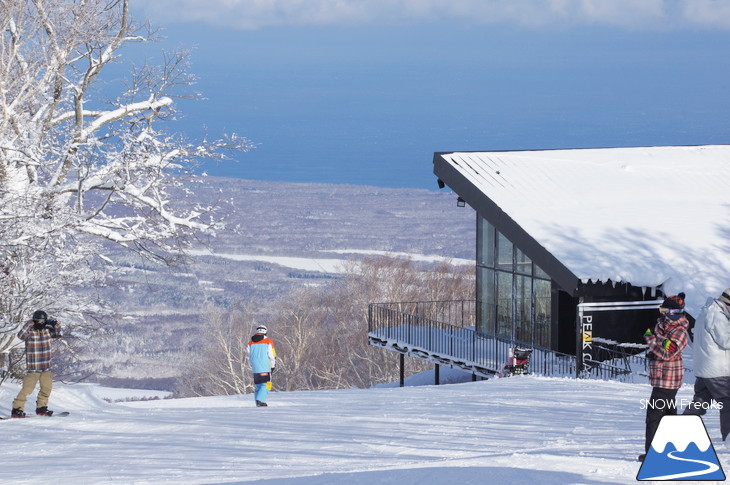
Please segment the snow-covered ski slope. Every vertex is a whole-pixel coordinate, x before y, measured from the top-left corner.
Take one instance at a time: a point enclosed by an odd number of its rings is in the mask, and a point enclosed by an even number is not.
[[[641,400],[650,397],[649,385],[523,376],[450,385],[306,392],[271,393],[268,408],[255,408],[252,395],[109,403],[99,397],[108,390],[91,385],[57,386],[51,399],[51,409],[71,411],[71,416],[61,419],[17,419],[0,422],[3,444],[0,450],[0,484],[211,484],[252,483],[286,485],[436,485],[451,484],[470,485],[532,483],[546,485],[634,483],[640,464],[634,459],[643,451],[644,413]],[[6,414],[18,387],[6,384],[0,390],[0,412]],[[714,443],[719,437],[718,411],[710,411],[704,421]],[[730,452],[717,449],[724,469],[729,470]],[[691,388],[685,385],[679,392],[679,400],[691,398]]]

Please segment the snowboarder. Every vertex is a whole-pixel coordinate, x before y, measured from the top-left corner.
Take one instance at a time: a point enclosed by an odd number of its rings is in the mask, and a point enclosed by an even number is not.
[[[660,309],[661,315],[653,329],[647,329],[644,335],[645,340],[649,348],[648,352],[650,381],[653,389],[647,406],[646,419],[645,452],[648,451],[663,415],[677,415],[675,398],[678,390],[682,383],[683,371],[682,351],[687,346],[689,339],[688,331],[690,323],[684,314],[685,296],[684,292],[664,299]],[[639,455],[639,460],[643,461],[646,454]]]
[[[266,398],[272,387],[271,376],[275,368],[276,358],[276,354],[274,342],[267,337],[267,327],[263,325],[259,325],[255,333],[248,344],[248,349],[249,361],[252,369],[255,388],[255,399],[257,407],[265,407],[269,405],[266,402]]]
[[[28,396],[35,389],[36,384],[40,383],[40,388],[37,396],[36,415],[51,416],[54,412],[48,409],[48,402],[52,389],[52,373],[51,369],[52,361],[52,339],[61,337],[61,326],[55,319],[49,318],[45,311],[38,310],[33,313],[32,319],[26,322],[18,334],[18,338],[25,342],[25,346],[27,373],[23,381],[22,388],[12,404],[11,416],[15,418],[22,418],[26,416],[24,409]]]
[[[694,373],[696,377],[693,400],[685,409],[683,414],[704,415],[707,411],[713,400],[717,402],[720,413],[720,426],[723,443],[730,432],[730,288],[727,288],[717,299],[709,298],[696,323],[695,330],[695,338],[692,345],[694,353]]]

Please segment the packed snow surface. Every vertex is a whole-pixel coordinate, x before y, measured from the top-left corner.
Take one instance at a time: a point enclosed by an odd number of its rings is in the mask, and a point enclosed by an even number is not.
[[[1,420],[2,438],[0,482],[15,484],[229,484],[252,483],[286,485],[392,485],[579,484],[633,484],[640,466],[635,457],[643,451],[645,409],[641,403],[651,395],[649,384],[625,384],[613,382],[524,376],[458,384],[301,392],[272,392],[268,408],[255,408],[252,395],[124,402],[107,402],[128,397],[152,396],[148,391],[112,391],[91,384],[57,385],[51,398],[51,409],[71,411],[70,417]],[[0,388],[0,412],[7,414],[18,386],[6,384]],[[715,445],[719,438],[719,417],[714,409],[703,420]],[[721,464],[728,471],[730,453],[718,448]],[[690,399],[692,390],[687,385],[679,391],[679,401]]]

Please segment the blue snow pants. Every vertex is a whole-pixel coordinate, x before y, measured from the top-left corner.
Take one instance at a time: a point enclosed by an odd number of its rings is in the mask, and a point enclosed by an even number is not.
[[[255,400],[258,401],[265,402],[272,384],[269,382],[264,382],[255,385]]]

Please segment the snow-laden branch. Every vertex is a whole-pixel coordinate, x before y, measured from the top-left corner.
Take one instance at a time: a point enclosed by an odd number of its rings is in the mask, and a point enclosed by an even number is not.
[[[164,107],[169,106],[173,103],[172,99],[167,97],[163,97],[159,99],[150,98],[148,100],[123,106],[114,110],[107,111],[95,117],[96,119],[80,132],[76,141],[79,143],[84,143],[94,133],[103,127],[108,124],[136,114],[145,111],[156,111]]]
[[[76,111],[69,110],[59,115],[52,119],[50,125],[55,126],[72,119],[74,119],[76,115]],[[85,118],[98,118],[108,113],[108,111],[104,111],[82,110],[81,115]]]

